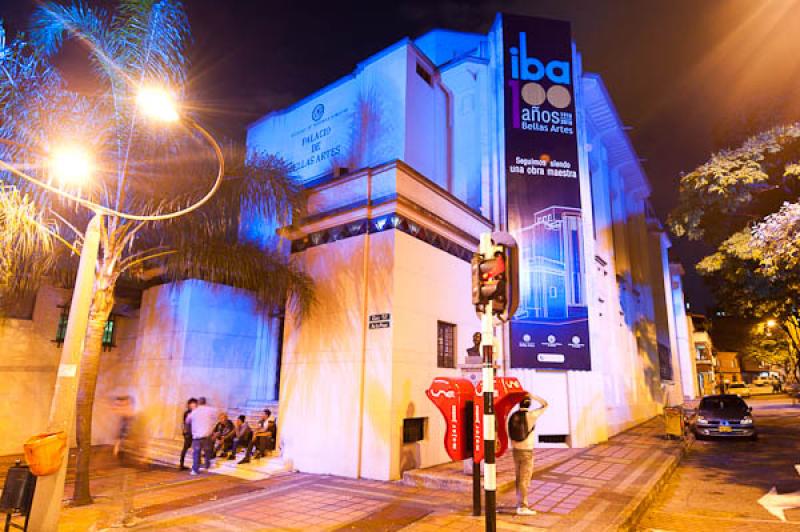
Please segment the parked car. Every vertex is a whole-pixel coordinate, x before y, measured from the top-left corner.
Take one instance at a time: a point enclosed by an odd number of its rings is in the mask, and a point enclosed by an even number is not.
[[[727,390],[729,394],[736,395],[740,397],[748,398],[752,395],[750,389],[746,383],[740,383],[736,382],[738,383],[733,383],[728,386]]]
[[[731,394],[722,394],[703,397],[698,406],[696,414],[693,420],[693,430],[698,439],[714,436],[725,437],[744,437],[752,439],[757,439],[757,430],[752,415],[752,410],[741,397]]]

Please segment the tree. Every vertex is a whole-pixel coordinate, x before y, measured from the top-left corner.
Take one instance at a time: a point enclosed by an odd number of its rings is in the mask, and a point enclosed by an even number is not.
[[[45,277],[76,267],[82,232],[93,212],[20,178],[20,171],[45,182],[52,177],[43,161],[58,142],[79,142],[94,154],[95,173],[91,184],[68,191],[119,212],[153,215],[168,213],[193,204],[207,192],[217,171],[217,164],[196,130],[181,128],[157,128],[145,122],[138,112],[135,95],[146,83],[164,86],[187,99],[187,46],[190,41],[189,24],[179,0],[119,0],[112,11],[79,3],[68,5],[45,3],[36,10],[30,30],[5,46],[0,54],[0,162],[0,176],[17,189],[29,206],[36,205],[38,226],[47,227],[52,249],[40,248],[36,253],[54,256],[49,266],[29,272],[15,265],[4,294],[41,283]],[[278,158],[262,153],[247,153],[242,146],[227,145],[225,157],[225,177],[216,195],[199,209],[181,217],[157,222],[132,220],[118,215],[103,215],[101,227],[101,244],[88,328],[81,361],[77,405],[78,460],[73,501],[77,505],[90,503],[89,478],[92,415],[104,326],[115,303],[115,289],[120,279],[136,280],[145,266],[166,281],[196,278],[252,291],[268,310],[291,305],[302,315],[313,302],[311,280],[288,260],[276,235],[265,242],[248,239],[242,227],[256,219],[266,227],[282,227],[301,213],[305,193],[288,175],[288,166]],[[84,46],[96,77],[92,93],[75,92],[55,65],[55,58],[66,39]],[[32,250],[22,258],[35,257]]]
[[[786,375],[796,375],[796,356],[793,352],[794,348],[792,343],[784,331],[776,325],[771,327],[769,322],[760,322],[751,326],[747,331],[747,336],[740,353],[744,357],[763,363],[768,367],[779,366],[784,368]]]
[[[697,240],[703,240],[716,247],[716,251],[697,264],[697,270],[706,277],[720,305],[730,315],[759,319],[775,319],[785,333],[795,361],[800,354],[800,310],[796,297],[800,284],[800,270],[797,259],[800,236],[797,215],[800,210],[796,203],[800,194],[800,122],[771,129],[748,139],[740,147],[715,153],[709,161],[681,177],[679,203],[670,218],[670,224],[675,234]]]

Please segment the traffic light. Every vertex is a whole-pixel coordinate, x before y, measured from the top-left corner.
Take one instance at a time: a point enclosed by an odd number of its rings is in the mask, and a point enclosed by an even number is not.
[[[516,242],[508,233],[493,233],[489,249],[483,249],[474,254],[471,262],[472,268],[472,301],[478,313],[485,313],[487,305],[491,304],[492,313],[497,316],[503,321],[507,321],[516,311],[518,300],[518,262]]]

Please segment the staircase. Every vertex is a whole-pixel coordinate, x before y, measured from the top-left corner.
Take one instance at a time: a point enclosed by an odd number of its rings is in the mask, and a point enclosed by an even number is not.
[[[279,450],[275,455],[253,460],[248,464],[237,464],[239,458],[243,457],[243,451],[239,451],[237,460],[216,459],[210,472],[232,476],[246,480],[260,480],[281,473],[293,470],[291,461],[279,456]],[[183,442],[182,438],[166,439],[154,439],[148,441],[148,447],[144,452],[145,458],[153,463],[174,467],[178,466]],[[252,428],[256,428],[261,415],[264,409],[270,409],[276,417],[278,410],[278,402],[249,403],[240,407],[228,408],[226,412],[232,421],[243,414]],[[191,449],[187,452],[185,465],[190,466],[192,462]]]
[[[238,460],[244,456],[243,451],[239,452],[237,460],[230,460],[217,458],[212,463],[212,468],[208,471],[211,473],[232,476],[245,480],[261,480],[275,475],[293,470],[291,461],[277,455],[265,457],[257,460],[253,460],[248,464],[237,464]],[[145,457],[149,462],[172,467],[179,466],[180,453],[183,443],[183,439],[151,439],[145,452]],[[191,450],[187,454],[185,465],[189,467],[192,463]]]

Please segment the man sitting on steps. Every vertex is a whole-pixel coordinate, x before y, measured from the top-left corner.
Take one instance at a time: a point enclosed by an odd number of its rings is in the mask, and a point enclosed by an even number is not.
[[[233,440],[232,449],[228,458],[228,460],[234,460],[239,448],[249,449],[253,434],[252,430],[246,420],[245,415],[239,415],[235,422],[235,435]]]
[[[251,454],[255,447],[257,451],[254,457],[256,459],[266,455],[267,451],[274,450],[275,446],[276,426],[275,418],[269,409],[265,409],[261,417],[258,422],[258,426],[254,433],[254,436],[245,456],[239,463],[249,463]]]

